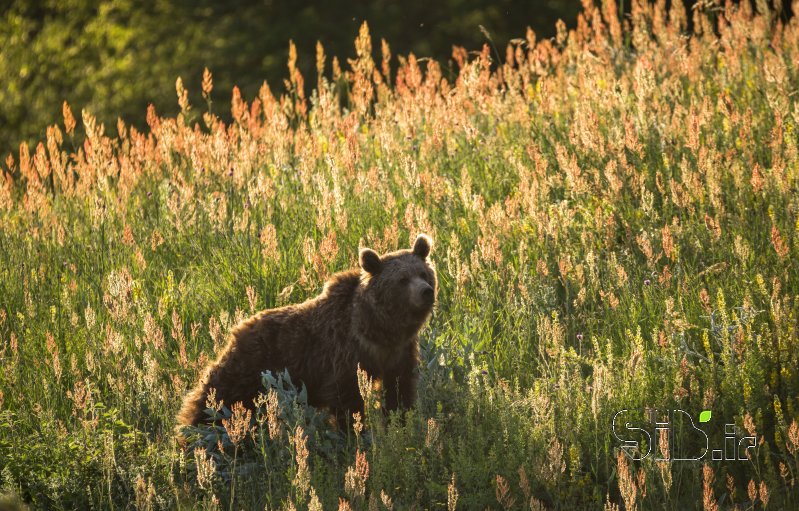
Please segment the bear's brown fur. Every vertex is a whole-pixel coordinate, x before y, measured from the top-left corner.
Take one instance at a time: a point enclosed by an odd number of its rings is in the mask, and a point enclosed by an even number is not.
[[[435,298],[437,283],[434,269],[428,260],[432,240],[427,235],[418,235],[412,250],[400,250],[380,256],[369,248],[360,251],[360,268],[335,274],[329,279],[320,295],[302,303],[259,312],[237,326],[230,335],[227,345],[217,359],[206,370],[196,387],[186,396],[177,418],[179,427],[209,421],[204,411],[210,389],[215,389],[217,401],[229,407],[238,402],[250,408],[262,387],[261,373],[267,370],[277,373],[287,368],[294,383],[306,385],[309,405],[330,409],[340,419],[364,408],[357,382],[358,365],[385,388],[385,406],[387,410],[410,406],[415,402],[419,353],[417,334],[431,313]]]

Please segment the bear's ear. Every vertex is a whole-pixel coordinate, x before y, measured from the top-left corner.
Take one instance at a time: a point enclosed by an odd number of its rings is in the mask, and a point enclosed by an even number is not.
[[[417,237],[413,247],[413,253],[423,259],[427,258],[430,252],[432,244],[432,240],[428,235],[424,234],[419,234]]]
[[[382,268],[382,262],[378,254],[370,248],[362,248],[359,255],[360,264],[363,270],[373,275],[379,273]]]

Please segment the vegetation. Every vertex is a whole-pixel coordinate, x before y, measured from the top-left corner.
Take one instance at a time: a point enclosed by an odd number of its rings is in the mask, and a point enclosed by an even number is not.
[[[45,141],[5,161],[0,196],[0,486],[37,508],[502,509],[789,509],[799,505],[798,343],[799,155],[797,151],[799,22],[782,23],[763,3],[694,10],[694,32],[687,35],[683,4],[633,2],[631,23],[621,24],[613,0],[597,6],[588,1],[574,31],[561,25],[555,40],[537,40],[533,32],[510,45],[499,63],[488,45],[475,56],[456,50],[457,80],[447,80],[435,61],[393,56],[386,44],[377,63],[366,24],[355,41],[356,55],[345,70],[332,65],[319,45],[314,92],[306,96],[292,49],[287,93],[276,98],[266,86],[249,102],[234,88],[230,123],[191,103],[182,80],[176,84],[180,114],[164,118],[149,108],[145,133],[119,122],[114,138],[85,110],[80,127],[66,103],[62,123],[49,127]],[[194,450],[184,451],[173,439],[174,417],[182,396],[237,321],[260,308],[295,302],[316,294],[328,274],[355,265],[359,245],[382,251],[406,246],[417,232],[431,233],[441,287],[436,311],[422,338],[424,356],[419,403],[404,416],[384,418],[370,410],[347,431],[335,431],[284,375],[265,375],[262,408],[251,420],[240,408],[218,409],[222,421],[193,435]],[[611,428],[616,412],[647,408],[713,412],[706,428],[718,447],[727,422],[758,439],[746,461],[631,461],[623,454]],[[363,374],[362,392],[370,403],[379,399]],[[199,90],[208,98],[214,81],[207,72]],[[659,437],[660,454],[671,448]]]
[[[45,129],[59,114],[64,99],[78,111],[87,108],[113,132],[118,117],[142,130],[148,103],[154,104],[160,114],[175,116],[179,110],[173,99],[174,81],[179,75],[188,83],[199,83],[205,66],[214,72],[217,83],[216,112],[229,122],[230,92],[237,85],[246,97],[254,97],[265,80],[277,91],[282,91],[289,39],[297,43],[299,69],[308,77],[314,70],[314,47],[317,39],[346,66],[346,59],[354,56],[351,39],[362,22],[367,19],[375,36],[391,42],[394,52],[446,60],[451,56],[452,46],[478,47],[489,38],[500,48],[529,26],[547,36],[553,35],[556,20],[575,21],[579,0],[552,0],[537,2],[514,0],[472,0],[339,2],[297,2],[289,0],[146,0],[6,0],[0,3],[0,75],[7,78],[0,90],[0,155],[18,151],[20,141],[31,143],[45,137]],[[189,99],[202,102],[198,89]],[[305,92],[309,94],[314,84],[308,81]]]

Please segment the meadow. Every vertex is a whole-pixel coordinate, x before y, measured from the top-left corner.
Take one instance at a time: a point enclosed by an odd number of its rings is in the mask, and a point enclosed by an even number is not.
[[[789,509],[799,507],[799,340],[797,336],[799,227],[799,96],[799,21],[780,17],[780,3],[707,4],[687,13],[680,3],[633,1],[631,17],[621,20],[614,0],[586,1],[574,31],[559,22],[557,38],[538,41],[532,30],[505,49],[453,50],[454,82],[436,61],[391,55],[389,43],[372,41],[365,24],[355,42],[358,58],[342,63],[317,46],[315,88],[308,97],[292,50],[285,93],[276,97],[266,83],[256,99],[233,90],[232,123],[219,119],[212,103],[190,105],[186,88],[197,85],[208,98],[214,84],[210,70],[200,84],[175,83],[181,113],[172,119],[149,109],[144,132],[119,122],[114,136],[88,112],[73,112],[68,104],[37,147],[24,145],[0,167],[0,494],[16,496],[35,509],[531,509]],[[250,421],[237,411],[220,410],[220,424],[198,431],[186,452],[174,440],[175,415],[183,395],[237,321],[262,308],[301,301],[318,293],[329,274],[357,265],[358,248],[366,245],[380,252],[408,246],[418,232],[430,233],[440,286],[436,308],[421,336],[423,357],[419,401],[411,411],[385,419],[371,408],[349,431],[334,430],[286,378],[265,378],[261,411]],[[707,430],[721,436],[725,422],[758,439],[747,460],[631,461],[612,432],[614,414],[624,409],[713,411]],[[363,384],[368,403],[380,399]],[[659,437],[661,454],[671,445]]]

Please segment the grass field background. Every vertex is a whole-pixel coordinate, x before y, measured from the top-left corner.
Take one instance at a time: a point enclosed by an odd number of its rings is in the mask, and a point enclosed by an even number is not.
[[[681,2],[633,3],[632,16],[621,23],[613,0],[595,6],[588,0],[574,32],[560,27],[556,39],[538,41],[531,31],[505,49],[453,50],[458,82],[445,81],[436,62],[391,54],[388,44],[371,41],[365,25],[355,42],[359,58],[346,64],[317,51],[318,77],[302,77],[289,59],[289,93],[277,98],[265,87],[256,99],[233,94],[233,123],[224,125],[211,105],[188,105],[184,87],[213,88],[210,72],[201,84],[176,84],[182,114],[167,119],[150,109],[146,133],[119,124],[120,138],[108,138],[89,112],[65,112],[38,147],[22,146],[0,171],[0,487],[39,509],[194,509],[787,509],[799,506],[798,357],[799,156],[797,152],[799,25],[760,3],[683,11]],[[440,288],[435,314],[421,336],[424,357],[418,403],[405,417],[366,415],[358,432],[332,432],[286,383],[273,383],[253,431],[238,412],[197,440],[198,450],[185,452],[173,440],[174,417],[181,399],[236,322],[256,310],[304,300],[318,293],[329,274],[356,265],[359,246],[385,251],[408,246],[419,231],[432,235]],[[752,459],[740,462],[634,462],[621,455],[610,425],[616,411],[647,408],[713,411],[708,430],[722,435],[725,421],[759,438]],[[301,92],[307,79],[318,80],[312,97]]]

